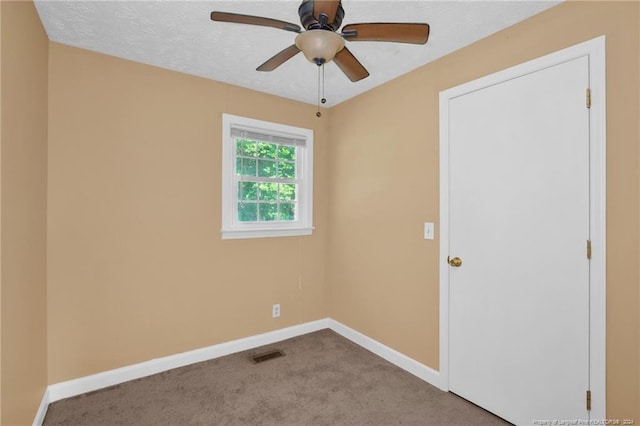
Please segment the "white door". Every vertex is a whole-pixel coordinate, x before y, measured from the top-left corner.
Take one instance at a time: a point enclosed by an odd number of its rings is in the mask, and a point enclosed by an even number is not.
[[[462,260],[462,266],[449,268],[449,387],[451,391],[516,424],[534,424],[537,420],[588,419],[586,392],[589,387],[589,264],[586,245],[589,235],[589,113],[585,101],[589,80],[589,57],[585,56],[451,99],[449,107],[449,254]]]

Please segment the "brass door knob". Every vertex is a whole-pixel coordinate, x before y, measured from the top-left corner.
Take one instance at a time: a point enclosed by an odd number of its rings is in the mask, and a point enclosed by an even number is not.
[[[462,261],[459,257],[449,258],[448,256],[447,262],[453,267],[459,267],[462,265]]]

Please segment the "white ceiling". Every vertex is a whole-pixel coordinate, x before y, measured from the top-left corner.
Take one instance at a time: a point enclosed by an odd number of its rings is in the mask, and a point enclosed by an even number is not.
[[[244,87],[312,104],[317,102],[318,68],[299,54],[272,72],[257,72],[256,67],[294,41],[295,33],[264,27],[210,21],[210,11],[222,11],[268,17],[299,24],[298,7],[301,0],[169,1],[82,1],[36,0],[35,4],[50,40],[135,61]],[[371,74],[366,79],[353,83],[332,62],[325,66],[325,95],[328,107],[337,104],[560,3],[562,1],[516,0],[491,1],[369,0],[342,0],[345,16],[343,24],[366,22],[427,22],[432,28],[427,45],[372,42],[347,42],[348,47]]]

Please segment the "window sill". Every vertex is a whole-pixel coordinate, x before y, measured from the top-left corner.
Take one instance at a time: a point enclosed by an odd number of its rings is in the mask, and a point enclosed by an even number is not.
[[[269,229],[256,229],[234,230],[223,229],[221,232],[222,239],[239,239],[258,238],[279,237],[302,236],[312,235],[314,227],[309,227],[307,228],[291,228]]]

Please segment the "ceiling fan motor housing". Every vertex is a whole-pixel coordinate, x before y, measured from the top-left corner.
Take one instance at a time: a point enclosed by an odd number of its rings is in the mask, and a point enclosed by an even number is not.
[[[303,1],[298,10],[301,24],[306,30],[317,29],[324,29],[336,32],[341,26],[344,15],[344,10],[340,1],[333,22],[321,23],[314,15],[314,0],[303,0]]]

